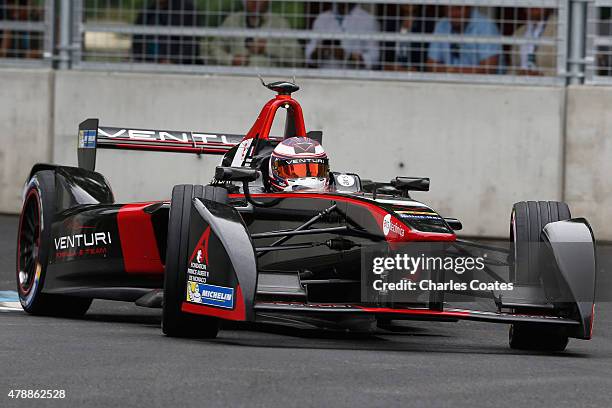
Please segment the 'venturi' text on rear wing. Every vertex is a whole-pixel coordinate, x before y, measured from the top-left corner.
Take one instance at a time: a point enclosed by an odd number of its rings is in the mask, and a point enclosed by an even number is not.
[[[201,154],[212,154],[223,155],[244,139],[245,135],[205,133],[206,132],[149,130],[100,126],[98,119],[87,119],[79,125],[78,144],[78,159],[79,167],[93,171],[95,167],[97,149],[124,149],[165,152],[175,152]]]

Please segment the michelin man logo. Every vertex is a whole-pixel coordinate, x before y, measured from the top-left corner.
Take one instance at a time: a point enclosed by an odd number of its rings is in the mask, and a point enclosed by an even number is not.
[[[198,263],[202,263],[203,258],[202,255],[202,251],[200,248],[197,252],[196,258],[197,262]]]
[[[195,282],[188,282],[187,291],[187,301],[192,302],[198,303],[202,303],[201,293],[200,293],[199,289],[199,285]]]

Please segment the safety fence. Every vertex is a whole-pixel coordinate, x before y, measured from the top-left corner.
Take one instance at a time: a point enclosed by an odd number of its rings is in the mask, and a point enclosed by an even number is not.
[[[4,65],[31,66],[49,66],[53,60],[55,24],[55,0],[28,1],[18,0],[0,0],[0,64]]]
[[[612,57],[611,0],[389,0],[318,1],[286,0],[0,0],[0,62],[54,64],[62,68],[125,71],[216,73],[247,75],[349,78],[558,85],[569,82],[609,83]]]
[[[612,84],[612,0],[596,0],[589,4],[587,15],[587,62],[585,72],[586,82],[590,84]]]

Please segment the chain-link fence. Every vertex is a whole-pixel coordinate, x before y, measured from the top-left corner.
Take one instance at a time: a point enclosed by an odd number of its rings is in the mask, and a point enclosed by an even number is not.
[[[0,0],[0,64],[49,64],[58,60],[61,68],[179,72],[316,77],[333,77],[503,83],[565,84],[568,78],[585,78],[590,83],[611,83],[612,55],[611,0],[589,0],[587,25],[580,23],[584,16],[575,12],[586,3],[580,0],[358,0],[351,1],[252,0]],[[583,51],[586,37],[586,59]]]
[[[54,20],[55,0],[0,0],[0,65],[16,65],[20,66],[29,65],[47,65],[51,64],[54,46]]]
[[[288,0],[75,0],[73,4],[74,27],[73,40],[77,50],[72,61],[75,67],[97,69],[197,72],[327,77],[418,79],[430,80],[552,84],[564,82],[567,57],[567,0],[357,0],[350,3],[337,1],[318,2]]]
[[[586,82],[592,84],[612,84],[612,0],[596,0],[591,4],[589,4],[587,15],[587,45],[586,47],[587,63],[585,71]]]

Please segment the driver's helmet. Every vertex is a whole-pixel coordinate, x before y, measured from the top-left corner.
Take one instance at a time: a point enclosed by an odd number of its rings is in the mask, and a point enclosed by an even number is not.
[[[294,191],[304,189],[310,189],[323,190],[327,186],[329,171],[329,163],[327,155],[321,145],[316,141],[306,137],[292,137],[284,140],[276,146],[271,156],[269,164],[269,180],[271,188],[276,191]]]

